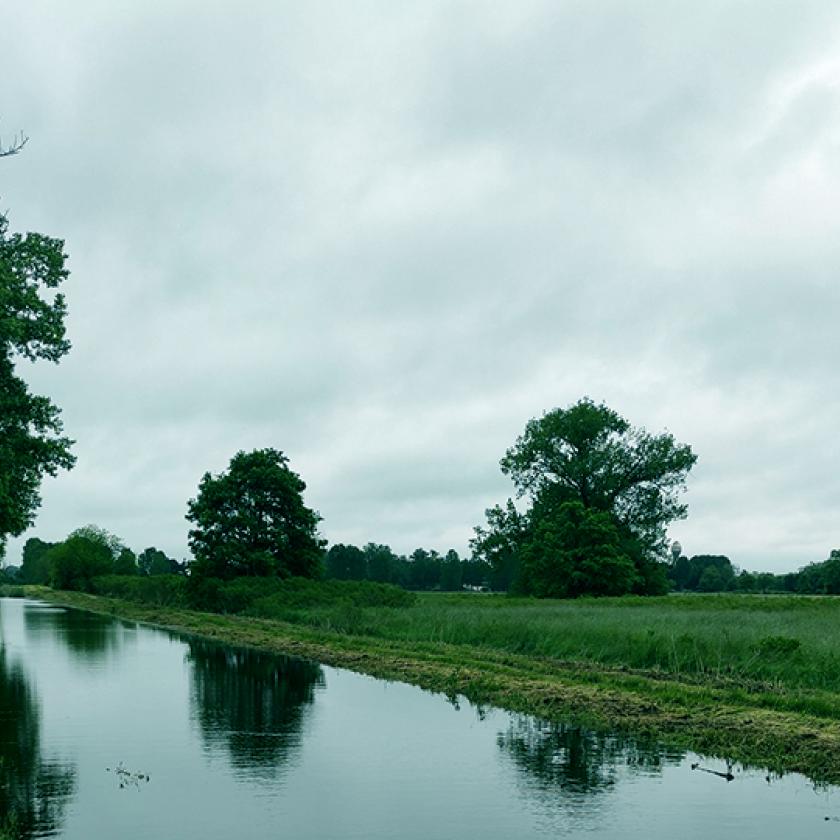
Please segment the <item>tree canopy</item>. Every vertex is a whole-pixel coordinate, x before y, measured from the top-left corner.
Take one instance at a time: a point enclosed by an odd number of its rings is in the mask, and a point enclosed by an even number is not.
[[[654,435],[633,427],[612,409],[585,398],[566,409],[556,409],[529,421],[524,432],[501,460],[502,471],[511,477],[520,498],[525,497],[531,506],[523,514],[511,500],[487,511],[488,528],[477,528],[472,545],[475,554],[488,560],[522,591],[540,595],[619,594],[630,591],[650,593],[668,590],[664,567],[659,561],[665,549],[665,525],[686,515],[687,508],[678,496],[696,459],[689,446],[677,443],[669,433]]]
[[[41,359],[56,362],[70,350],[64,326],[66,310],[63,294],[55,291],[68,276],[63,241],[38,234],[8,234],[8,220],[0,214],[0,557],[7,537],[20,535],[32,524],[40,501],[39,489],[44,474],[55,476],[59,469],[69,469],[76,461],[70,451],[72,441],[63,436],[59,410],[48,398],[31,394],[26,384],[15,372],[15,362],[19,357],[31,361]]]
[[[206,473],[201,480],[196,498],[189,501],[187,518],[194,526],[189,533],[189,543],[194,556],[193,573],[199,576],[226,579],[242,575],[259,576],[291,576],[314,577],[320,573],[323,544],[316,531],[320,516],[304,504],[302,494],[306,486],[303,480],[289,468],[286,456],[276,449],[262,449],[246,453],[241,451],[233,457],[227,471],[216,476]]]

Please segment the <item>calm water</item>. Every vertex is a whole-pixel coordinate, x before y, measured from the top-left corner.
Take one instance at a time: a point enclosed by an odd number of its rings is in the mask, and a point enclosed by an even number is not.
[[[18,600],[0,599],[0,818],[14,812],[25,836],[91,839],[178,838],[482,838],[730,838],[840,837],[840,794],[836,788],[819,789],[798,775],[767,781],[762,771],[735,768],[733,782],[690,766],[698,761],[705,770],[725,772],[726,764],[657,746],[460,704],[461,708],[420,690],[306,662],[223,647],[128,623]]]

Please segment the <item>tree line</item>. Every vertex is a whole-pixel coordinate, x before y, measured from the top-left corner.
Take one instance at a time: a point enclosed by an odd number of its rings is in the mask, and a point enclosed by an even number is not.
[[[696,555],[691,557],[679,556],[668,569],[668,577],[673,590],[683,592],[707,592],[777,593],[800,594],[840,594],[840,550],[833,550],[825,561],[811,563],[794,572],[778,574],[766,572],[752,572],[738,569],[725,555]]]
[[[93,579],[107,575],[127,575],[154,576],[166,574],[185,574],[187,566],[186,561],[180,563],[153,546],[136,554],[118,537],[95,525],[88,525],[74,530],[64,541],[52,543],[33,537],[27,540],[23,548],[21,565],[5,568],[6,579],[13,583],[48,585],[61,589],[90,591]]]

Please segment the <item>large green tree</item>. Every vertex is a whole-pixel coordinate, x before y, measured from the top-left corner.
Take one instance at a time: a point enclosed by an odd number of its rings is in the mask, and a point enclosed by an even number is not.
[[[659,562],[664,553],[666,524],[685,516],[688,507],[679,499],[687,474],[697,459],[688,445],[677,443],[669,433],[653,435],[632,426],[613,410],[586,398],[565,409],[556,409],[529,421],[523,433],[500,461],[503,472],[511,477],[520,498],[525,498],[530,505],[523,514],[510,499],[506,506],[488,509],[488,528],[476,528],[473,552],[514,577],[513,586],[535,594],[620,594],[627,591],[654,593],[668,589],[663,564]]]
[[[238,576],[295,576],[312,577],[320,575],[323,547],[316,528],[321,517],[304,504],[302,493],[306,486],[303,480],[289,468],[286,456],[276,449],[260,449],[249,453],[239,452],[232,459],[227,471],[215,476],[207,472],[200,482],[196,498],[189,501],[187,518],[194,526],[189,533],[189,543],[195,559],[191,572],[201,577],[228,579]]]
[[[64,296],[56,290],[68,275],[63,241],[35,233],[10,234],[6,217],[0,214],[0,557],[7,537],[20,535],[32,524],[40,501],[39,488],[44,475],[55,475],[59,469],[70,469],[75,460],[70,451],[72,441],[63,435],[59,409],[46,397],[31,394],[26,384],[16,373],[15,364],[21,359],[32,361],[40,359],[56,362],[70,350],[64,326],[66,310]]]

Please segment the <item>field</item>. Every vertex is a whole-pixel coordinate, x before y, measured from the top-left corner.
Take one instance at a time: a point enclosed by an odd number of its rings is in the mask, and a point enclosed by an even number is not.
[[[840,599],[800,596],[704,595],[562,601],[538,601],[477,594],[423,594],[404,606],[361,606],[351,600],[286,599],[281,594],[253,602],[237,615],[219,615],[77,594],[45,592],[50,600],[147,621],[231,642],[299,654],[379,676],[411,682],[445,694],[553,718],[574,718],[586,724],[660,736],[671,743],[769,767],[779,772],[798,770],[822,780],[840,781]]]

